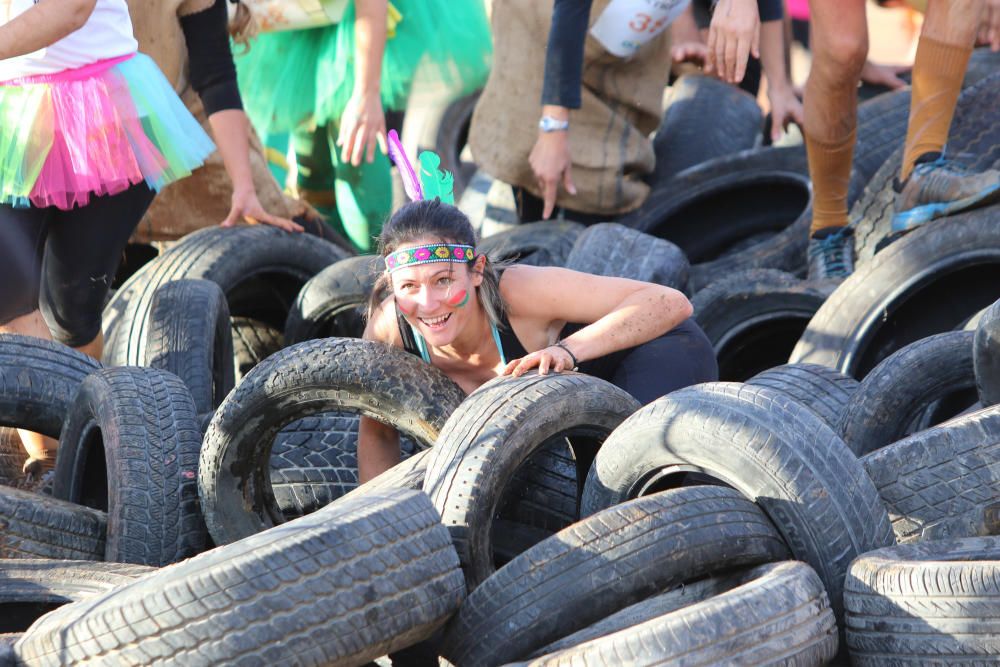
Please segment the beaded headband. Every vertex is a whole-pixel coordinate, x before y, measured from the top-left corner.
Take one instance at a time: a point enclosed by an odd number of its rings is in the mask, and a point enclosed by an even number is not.
[[[401,268],[438,262],[454,262],[459,263],[472,262],[475,258],[474,246],[459,244],[437,243],[400,249],[386,256],[385,260],[386,270],[390,273]]]

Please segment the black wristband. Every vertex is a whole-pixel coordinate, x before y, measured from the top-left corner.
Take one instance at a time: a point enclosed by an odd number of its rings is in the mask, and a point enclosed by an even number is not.
[[[577,370],[579,365],[576,357],[570,349],[562,341],[558,341],[552,345],[559,347],[565,351],[569,354],[572,360],[573,364],[571,370]]]

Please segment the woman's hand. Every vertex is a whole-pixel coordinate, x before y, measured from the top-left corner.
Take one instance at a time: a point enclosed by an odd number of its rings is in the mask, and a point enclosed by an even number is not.
[[[554,209],[561,183],[567,192],[573,195],[577,192],[571,176],[572,159],[570,154],[567,131],[557,131],[540,134],[529,156],[529,161],[544,202],[543,219],[549,219]]]
[[[760,57],[760,19],[756,0],[720,0],[714,12],[709,31],[708,44],[708,59],[705,72],[714,73],[721,79],[729,83],[736,84],[740,83],[745,75],[749,54]]]
[[[671,56],[674,64],[689,63],[704,66],[708,59],[708,48],[704,43],[697,41],[686,41],[688,42],[675,43],[671,48]]]
[[[363,155],[366,162],[371,163],[374,159],[374,152],[377,144],[383,154],[387,153],[386,138],[386,122],[379,92],[366,93],[355,90],[346,107],[340,122],[340,130],[336,144],[342,148],[342,160],[356,167],[360,165]]]
[[[892,90],[897,90],[905,87],[908,85],[904,80],[900,79],[898,75],[908,71],[913,68],[906,66],[893,66],[877,64],[867,60],[862,69],[860,76],[861,80],[869,84],[883,86]]]
[[[781,139],[782,131],[786,129],[789,123],[794,122],[801,127],[804,121],[803,105],[790,87],[773,87],[769,85],[768,90],[768,96],[771,107],[771,138],[773,143]]]
[[[977,45],[982,46],[988,45],[993,52],[1000,51],[1000,0],[986,0],[982,13],[977,39]]]
[[[227,218],[219,225],[223,227],[233,227],[239,222],[244,221],[250,224],[256,224],[261,223],[277,227],[289,232],[303,232],[303,227],[288,219],[272,215],[265,211],[258,199],[256,192],[253,188],[244,188],[235,190],[232,196],[232,205]]]
[[[510,362],[505,367],[503,374],[518,377],[530,370],[537,367],[540,375],[547,375],[550,369],[556,372],[567,370],[572,370],[574,366],[572,355],[568,351],[557,345],[552,345]]]

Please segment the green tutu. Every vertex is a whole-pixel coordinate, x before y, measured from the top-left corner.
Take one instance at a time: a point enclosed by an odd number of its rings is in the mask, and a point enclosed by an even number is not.
[[[351,1],[341,23],[332,26],[296,31],[266,33],[256,38],[248,52],[236,56],[239,82],[246,110],[258,131],[265,135],[288,132],[305,124],[321,126],[340,118],[354,89],[355,7]],[[438,79],[458,96],[482,87],[488,76],[492,53],[489,25],[482,0],[392,0],[393,4],[402,16],[396,27],[396,35],[387,38],[382,67],[382,103],[386,110],[404,109],[419,66],[421,81]]]

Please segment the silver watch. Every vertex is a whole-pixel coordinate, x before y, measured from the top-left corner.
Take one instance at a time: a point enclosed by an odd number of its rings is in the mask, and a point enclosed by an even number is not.
[[[561,120],[548,116],[542,116],[538,125],[540,131],[546,133],[561,131],[565,131],[569,129],[569,120]]]

